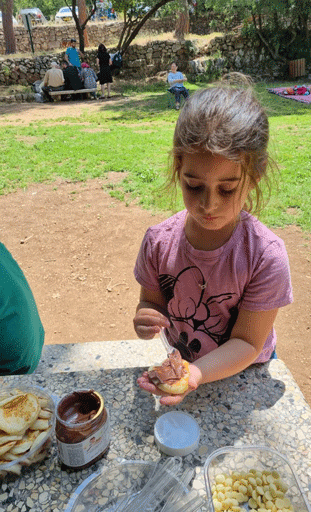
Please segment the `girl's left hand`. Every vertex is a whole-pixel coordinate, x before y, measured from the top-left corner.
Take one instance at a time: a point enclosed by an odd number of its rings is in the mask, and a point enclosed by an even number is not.
[[[156,386],[152,382],[150,379],[147,371],[143,373],[143,375],[136,380],[140,388],[152,394],[157,395],[162,397],[160,400],[161,405],[173,406],[177,405],[191,392],[197,389],[199,385],[202,376],[200,371],[197,367],[193,365],[189,365],[190,373],[188,384],[188,388],[186,392],[182,394],[169,394],[162,391]]]

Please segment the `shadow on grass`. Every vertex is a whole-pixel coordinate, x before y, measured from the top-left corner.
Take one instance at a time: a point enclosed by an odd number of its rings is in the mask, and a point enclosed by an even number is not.
[[[9,114],[16,114],[29,110],[33,109],[34,105],[41,105],[43,104],[35,103],[9,103],[1,102],[0,105],[0,116],[6,115]]]
[[[106,102],[100,110],[104,112],[110,111],[116,115],[109,116],[109,121],[115,121],[122,122],[145,119],[158,116],[163,118],[167,116],[171,117],[175,110],[168,107],[167,92],[165,91],[137,97],[133,96],[129,97],[124,97],[124,101],[113,104]]]

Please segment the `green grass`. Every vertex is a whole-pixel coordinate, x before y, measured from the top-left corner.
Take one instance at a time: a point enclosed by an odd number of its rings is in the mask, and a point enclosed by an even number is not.
[[[126,101],[118,104],[106,102],[99,111],[89,110],[77,118],[71,117],[44,120],[27,125],[14,125],[4,118],[0,130],[1,154],[0,194],[8,193],[21,187],[27,187],[30,183],[52,181],[59,177],[67,180],[80,181],[98,177],[103,178],[104,185],[113,197],[128,202],[136,198],[143,207],[155,210],[168,209],[169,199],[161,188],[166,179],[168,151],[171,147],[174,127],[178,113],[167,108],[165,84],[145,85],[141,83],[130,83],[122,87]],[[269,115],[271,136],[270,149],[273,157],[279,165],[279,171],[269,204],[261,215],[261,219],[271,227],[295,224],[307,231],[311,231],[310,204],[311,177],[311,106],[278,97],[267,92],[267,88],[283,84],[256,84],[257,92]],[[110,171],[120,173],[121,180],[113,183],[105,179]],[[189,84],[191,92],[205,85]],[[179,195],[176,208],[183,206]]]

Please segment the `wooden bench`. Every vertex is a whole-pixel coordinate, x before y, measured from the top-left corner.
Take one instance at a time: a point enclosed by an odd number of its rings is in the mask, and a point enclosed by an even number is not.
[[[94,92],[95,93],[97,92],[97,88],[91,88],[93,89],[88,89],[70,90],[65,90],[53,91],[49,91],[50,96],[73,95],[71,94],[82,94]]]

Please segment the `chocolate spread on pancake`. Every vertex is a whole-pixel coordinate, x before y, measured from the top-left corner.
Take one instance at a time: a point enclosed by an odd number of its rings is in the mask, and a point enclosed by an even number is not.
[[[150,379],[156,382],[163,384],[168,384],[170,385],[181,379],[186,373],[186,372],[183,366],[182,358],[179,351],[176,348],[162,364],[161,366],[155,366],[148,372]]]

